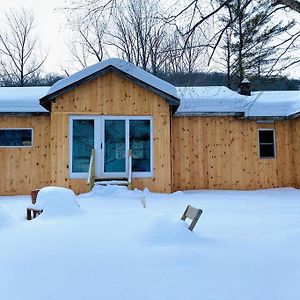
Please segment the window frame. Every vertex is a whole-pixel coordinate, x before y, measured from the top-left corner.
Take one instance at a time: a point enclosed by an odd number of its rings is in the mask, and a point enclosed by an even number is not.
[[[276,140],[275,128],[258,128],[258,149],[259,159],[276,159]],[[273,133],[273,143],[261,143],[260,140],[260,131],[272,131]],[[275,156],[261,156],[261,151],[260,146],[263,145],[273,145],[274,155]]]
[[[127,175],[128,171],[127,169],[128,163],[128,154],[130,139],[129,128],[129,124],[130,120],[150,120],[150,172],[132,172],[132,177],[137,178],[150,178],[154,176],[154,145],[153,122],[153,116],[123,116],[109,115],[105,116],[101,115],[70,115],[69,118],[69,178],[78,179],[86,179],[88,175],[88,172],[79,173],[77,172],[72,172],[73,139],[73,120],[94,120],[94,149],[96,149],[95,158],[95,170],[96,176],[111,178],[119,178]],[[104,172],[105,139],[105,120],[125,120],[125,137],[126,157],[125,156],[126,171],[123,173],[111,172]]]
[[[73,167],[73,121],[76,120],[94,120],[94,148],[95,150],[96,138],[96,120],[95,116],[87,116],[84,115],[80,116],[69,116],[69,178],[72,179],[86,179],[88,175],[88,171],[86,172],[74,172],[72,171]]]
[[[31,128],[26,128],[22,127],[24,128],[0,128],[0,132],[2,130],[30,130],[31,134],[31,145],[25,145],[11,146],[7,145],[9,146],[1,146],[0,144],[0,148],[32,148],[34,145],[34,133],[33,128],[29,127]]]

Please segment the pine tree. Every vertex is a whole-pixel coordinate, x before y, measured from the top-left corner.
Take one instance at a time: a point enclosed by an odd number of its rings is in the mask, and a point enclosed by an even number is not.
[[[237,80],[240,82],[247,76],[263,76],[272,73],[272,69],[277,62],[279,62],[278,58],[279,46],[275,47],[279,37],[282,36],[295,25],[294,19],[284,24],[283,22],[276,22],[276,8],[272,6],[270,1],[260,0],[262,1],[250,0],[232,0],[226,5],[227,9],[227,15],[222,17],[220,21],[227,25],[226,33],[224,37],[223,52],[224,50],[226,64],[228,85]]]

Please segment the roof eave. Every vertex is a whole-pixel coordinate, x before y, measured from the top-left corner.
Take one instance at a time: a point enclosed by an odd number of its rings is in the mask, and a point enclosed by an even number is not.
[[[176,112],[174,116],[175,117],[195,117],[199,116],[206,117],[222,117],[226,116],[237,117],[244,117],[244,113],[242,112]]]
[[[16,116],[20,117],[25,116],[23,117],[28,116],[43,116],[50,115],[50,112],[0,112],[0,116]]]
[[[298,112],[291,114],[289,117],[289,119],[295,119],[300,117],[300,112]]]

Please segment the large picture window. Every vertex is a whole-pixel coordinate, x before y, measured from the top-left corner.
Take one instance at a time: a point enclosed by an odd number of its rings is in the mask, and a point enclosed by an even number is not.
[[[0,147],[32,147],[33,143],[33,130],[30,128],[6,128],[4,129],[0,129]]]
[[[95,148],[95,175],[98,177],[103,177],[118,178],[127,176],[128,172],[129,156],[128,158],[129,149],[132,150],[132,173],[133,177],[153,177],[153,149],[152,116],[69,116],[70,123],[69,127],[70,131],[70,164],[69,169],[71,178],[86,178],[88,173],[91,150]]]
[[[275,158],[276,154],[275,139],[275,130],[273,129],[260,129],[258,130],[259,140],[259,157],[262,158]]]

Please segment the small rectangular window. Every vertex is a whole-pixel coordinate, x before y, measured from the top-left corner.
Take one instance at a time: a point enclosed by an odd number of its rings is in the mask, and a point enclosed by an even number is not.
[[[5,128],[7,129],[0,129],[0,147],[30,147],[33,145],[32,136],[32,130],[31,128],[27,129],[28,128],[16,129],[11,128],[9,129]]]
[[[275,133],[274,129],[259,129],[259,157],[262,158],[275,158]]]

